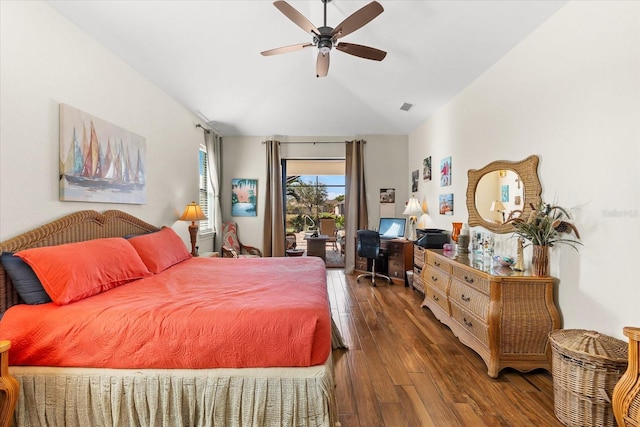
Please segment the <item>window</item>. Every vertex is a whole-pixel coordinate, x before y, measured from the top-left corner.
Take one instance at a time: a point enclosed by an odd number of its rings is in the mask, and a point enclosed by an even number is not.
[[[209,177],[207,154],[204,146],[201,146],[199,152],[199,203],[203,212],[208,218],[206,221],[199,221],[199,233],[201,234],[212,233],[214,221],[213,215],[214,211],[212,206],[213,200],[213,193]]]

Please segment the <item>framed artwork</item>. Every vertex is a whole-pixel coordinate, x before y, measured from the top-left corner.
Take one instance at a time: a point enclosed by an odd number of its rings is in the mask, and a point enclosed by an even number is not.
[[[395,203],[395,188],[388,188],[386,189],[380,189],[380,203]]]
[[[423,160],[423,180],[426,181],[431,181],[432,177],[432,175],[431,156],[428,157],[424,159]]]
[[[412,172],[412,192],[416,192],[418,191],[419,171],[420,170],[416,170]]]
[[[59,109],[60,118],[59,129],[59,200],[64,201],[74,201],[107,203],[146,204],[146,138],[65,104],[60,104]]]
[[[257,216],[258,179],[232,179],[231,210],[231,215],[237,217],[253,217]]]
[[[440,171],[441,175],[440,180],[440,186],[442,187],[451,185],[451,168],[452,164],[450,156],[441,160],[440,167]]]
[[[439,213],[442,215],[453,215],[454,210],[454,206],[453,193],[449,193],[447,194],[443,194],[439,195]]]
[[[501,201],[504,202],[509,202],[509,185],[502,185],[501,188]]]

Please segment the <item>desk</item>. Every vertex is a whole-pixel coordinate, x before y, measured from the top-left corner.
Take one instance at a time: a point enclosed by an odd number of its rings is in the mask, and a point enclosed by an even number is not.
[[[320,235],[316,237],[308,236],[303,237],[307,242],[307,256],[316,256],[322,258],[326,263],[326,243],[329,237],[328,235]]]
[[[376,263],[376,271],[390,277],[393,283],[407,286],[406,277],[406,271],[413,271],[413,242],[405,239],[381,239],[381,251],[385,254],[386,262]],[[356,250],[355,257],[355,270],[359,272],[369,272],[372,264],[365,258],[358,257]],[[357,237],[355,241],[357,249]]]

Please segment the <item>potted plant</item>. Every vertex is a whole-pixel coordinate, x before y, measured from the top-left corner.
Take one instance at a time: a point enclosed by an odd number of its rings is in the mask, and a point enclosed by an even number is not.
[[[575,225],[570,222],[571,218],[566,209],[540,201],[537,205],[530,204],[532,210],[527,218],[510,218],[507,222],[513,224],[515,234],[533,246],[532,267],[532,274],[539,276],[548,276],[548,257],[549,247],[559,244],[566,244],[577,250],[577,245],[581,245],[579,233]],[[569,237],[575,234],[575,238]]]

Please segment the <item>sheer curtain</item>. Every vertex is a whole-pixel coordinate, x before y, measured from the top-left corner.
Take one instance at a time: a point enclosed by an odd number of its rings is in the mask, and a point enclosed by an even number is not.
[[[222,236],[220,236],[221,224],[222,217],[221,212],[219,189],[219,185],[221,177],[221,150],[222,140],[221,136],[216,133],[212,130],[207,131],[209,132],[204,132],[205,144],[207,156],[207,165],[209,172],[209,178],[213,195],[211,210],[213,218],[213,228],[215,233],[214,251],[220,251]]]
[[[346,141],[346,174],[345,179],[346,183],[345,196],[346,201],[345,208],[346,229],[345,272],[347,275],[353,273],[355,265],[355,245],[354,245],[357,229],[368,229],[368,215],[366,199],[364,165],[364,148],[366,141],[362,140]]]
[[[280,141],[269,140],[265,142],[266,147],[267,169],[264,220],[263,249],[263,256],[281,257],[285,255],[285,238],[283,200],[282,175],[280,153]]]

